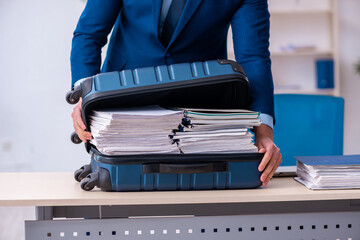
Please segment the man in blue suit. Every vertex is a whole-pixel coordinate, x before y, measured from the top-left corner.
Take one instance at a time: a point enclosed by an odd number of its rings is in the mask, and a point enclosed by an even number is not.
[[[264,124],[255,129],[255,143],[258,147],[260,152],[265,154],[258,171],[264,171],[260,180],[266,185],[281,162],[280,150],[274,144],[272,131],[274,115],[273,86],[269,48],[269,16],[267,0],[89,0],[80,18],[73,37],[71,56],[72,84],[82,78],[94,75],[100,72],[117,71],[127,69],[185,62],[202,61],[227,58],[227,34],[230,24],[233,32],[234,50],[236,59],[244,68],[250,83],[251,104],[249,109],[261,112],[261,119]],[[84,141],[91,139],[91,134],[84,131],[85,126],[81,118],[81,100],[72,113],[74,127],[80,138]],[[101,69],[101,49],[107,42],[107,36],[112,32],[105,60]]]

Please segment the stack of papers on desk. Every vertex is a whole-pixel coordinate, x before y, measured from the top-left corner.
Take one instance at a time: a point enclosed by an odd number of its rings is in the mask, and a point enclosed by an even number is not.
[[[348,155],[344,156],[334,156],[296,157],[297,161],[297,172],[298,178],[294,178],[307,187],[311,189],[339,189],[360,188],[360,155]]]
[[[257,148],[252,141],[253,134],[248,130],[253,127],[261,124],[258,113],[245,110],[220,110],[198,109],[166,109],[159,106],[144,106],[146,107],[126,108],[95,111],[90,115],[90,128],[94,139],[90,141],[102,154],[111,155],[146,154],[173,153],[225,153],[258,152]]]

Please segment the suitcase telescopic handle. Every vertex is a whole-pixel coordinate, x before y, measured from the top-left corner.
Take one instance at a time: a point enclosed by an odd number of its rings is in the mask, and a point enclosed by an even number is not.
[[[228,166],[227,162],[214,162],[212,163],[162,163],[144,164],[143,167],[143,173],[167,173],[184,174],[205,173],[220,172],[224,172],[228,170]]]

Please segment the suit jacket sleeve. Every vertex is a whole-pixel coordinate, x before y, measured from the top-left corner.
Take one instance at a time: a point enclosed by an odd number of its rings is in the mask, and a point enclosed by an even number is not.
[[[268,9],[267,0],[244,0],[239,8],[233,16],[231,23],[233,34],[234,46],[234,50],[236,61],[242,64],[250,83],[250,94],[251,98],[250,109],[256,111],[268,114],[274,118],[274,105],[273,82],[271,70],[271,64],[269,48],[269,35],[270,24],[269,20],[270,16]]]
[[[72,42],[71,59],[72,86],[78,79],[94,75],[100,72],[101,62],[101,49],[107,42],[107,37],[111,30],[120,12],[122,5],[120,0],[88,0],[85,9],[81,15],[74,33]]]

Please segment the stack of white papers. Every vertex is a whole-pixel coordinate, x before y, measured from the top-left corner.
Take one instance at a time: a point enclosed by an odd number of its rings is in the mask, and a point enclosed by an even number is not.
[[[145,106],[147,107],[126,108],[97,111],[93,111],[90,117],[90,127],[93,138],[91,142],[101,153],[109,155],[146,154],[149,153],[178,153],[179,151],[176,144],[172,144],[169,135],[173,129],[177,129],[183,117],[183,112],[165,109],[158,106]]]
[[[349,155],[345,156],[327,156],[305,157],[296,157],[297,161],[297,172],[298,178],[294,178],[307,187],[311,189],[339,189],[356,188],[360,188],[360,155]]]
[[[260,120],[258,119],[259,113],[246,110],[230,109],[222,110],[218,109],[214,110],[208,109],[184,109],[185,123],[183,121],[184,128],[180,129],[183,131],[175,131],[171,138],[177,141],[180,149],[182,153],[229,153],[252,152],[257,152],[258,150],[253,141],[253,135],[248,129],[261,124]]]
[[[219,110],[197,109],[167,109],[157,106],[147,106],[143,107],[125,108],[95,111],[90,116],[90,127],[93,138],[91,142],[102,153],[108,155],[148,154],[169,153],[229,153],[256,152],[258,151],[252,140],[253,136],[249,129],[253,127],[262,124],[258,118],[258,113],[245,110]]]

